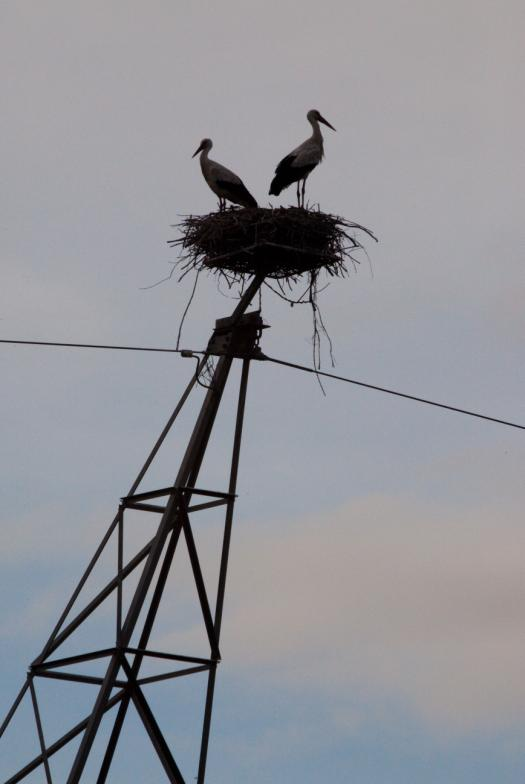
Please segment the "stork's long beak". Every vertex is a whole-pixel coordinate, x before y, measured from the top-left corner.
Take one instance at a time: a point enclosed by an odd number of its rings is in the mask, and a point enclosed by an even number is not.
[[[192,156],[193,159],[203,148],[203,145],[201,144],[197,149],[195,152]]]
[[[319,122],[321,122],[326,125],[333,130],[336,131],[336,130],[324,117],[320,116],[319,117]]]

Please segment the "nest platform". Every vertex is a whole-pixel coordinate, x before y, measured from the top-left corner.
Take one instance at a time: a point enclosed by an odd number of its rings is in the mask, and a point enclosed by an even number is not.
[[[376,240],[369,229],[340,217],[324,213],[319,210],[293,207],[263,208],[230,209],[201,216],[187,216],[177,227],[182,235],[168,244],[180,247],[182,257],[178,265],[184,274],[192,270],[222,274],[232,282],[241,281],[247,276],[263,273],[266,278],[296,280],[305,273],[316,273],[323,269],[331,276],[346,276],[348,263],[359,263],[352,254],[363,247],[356,237],[360,231]]]

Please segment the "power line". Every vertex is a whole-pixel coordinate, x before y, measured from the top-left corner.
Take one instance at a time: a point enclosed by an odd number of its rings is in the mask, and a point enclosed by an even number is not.
[[[277,359],[262,354],[257,356],[258,359],[270,362],[335,380],[341,381],[365,388],[381,392],[428,405],[518,429],[525,430],[525,425],[523,425],[454,406],[360,381],[314,369],[310,367]],[[42,341],[12,340],[0,339],[0,343],[7,344],[79,348],[114,350],[183,354],[187,356],[191,354],[203,354],[203,351],[192,351],[181,349],[129,346]]]
[[[180,353],[184,350],[165,348],[107,345],[99,344],[72,343],[43,341],[13,340],[8,340],[0,339],[0,343],[10,344],[33,345],[46,346],[83,348],[96,349],[117,350],[134,351],[172,353]],[[203,353],[201,352],[192,352],[195,353]]]
[[[318,370],[308,367],[266,356],[260,358],[281,365],[333,379],[396,396],[433,406],[470,416],[493,422],[518,429],[525,430],[525,425],[518,424],[516,423],[453,406],[378,386]]]

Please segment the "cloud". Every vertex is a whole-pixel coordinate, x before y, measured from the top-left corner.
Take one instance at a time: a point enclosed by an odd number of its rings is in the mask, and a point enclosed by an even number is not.
[[[486,503],[459,508],[426,504],[408,497],[372,495],[349,503],[329,513],[260,528],[238,528],[232,558],[221,651],[229,666],[249,677],[257,670],[259,682],[330,698],[339,717],[350,710],[354,727],[360,724],[354,713],[356,699],[362,705],[394,702],[437,735],[501,729],[525,719],[525,686],[521,676],[525,645],[522,619],[525,600],[522,572],[525,532],[520,525],[517,506]],[[177,634],[177,644],[190,650],[198,630],[189,627],[184,635]]]
[[[11,641],[14,637],[25,641],[27,637],[38,635],[42,637],[49,633],[50,623],[56,613],[56,609],[64,599],[63,586],[54,585],[46,587],[40,587],[38,591],[32,593],[27,597],[18,597],[18,601],[21,601],[21,606],[9,611],[3,619],[0,628],[0,639]]]
[[[2,523],[0,542],[0,562],[6,566],[25,568],[27,564],[53,565],[72,559],[76,562],[85,560],[86,553],[91,554],[111,521],[105,519],[102,513],[95,509],[90,509],[88,518],[82,520],[82,525],[77,525],[71,510],[57,503],[51,504],[44,504],[22,513],[15,509]]]

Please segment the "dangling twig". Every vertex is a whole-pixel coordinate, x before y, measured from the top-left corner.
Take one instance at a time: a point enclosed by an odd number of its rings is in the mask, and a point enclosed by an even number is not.
[[[167,262],[172,265],[172,269],[168,276],[162,279],[151,285],[143,287],[140,287],[140,290],[146,290],[151,289],[171,279],[177,266],[180,262]]]
[[[200,273],[200,269],[196,274],[191,294],[182,316],[179,326],[176,344],[176,348],[178,351],[182,332],[182,329],[185,319],[190,307],[193,300],[195,294]]]

